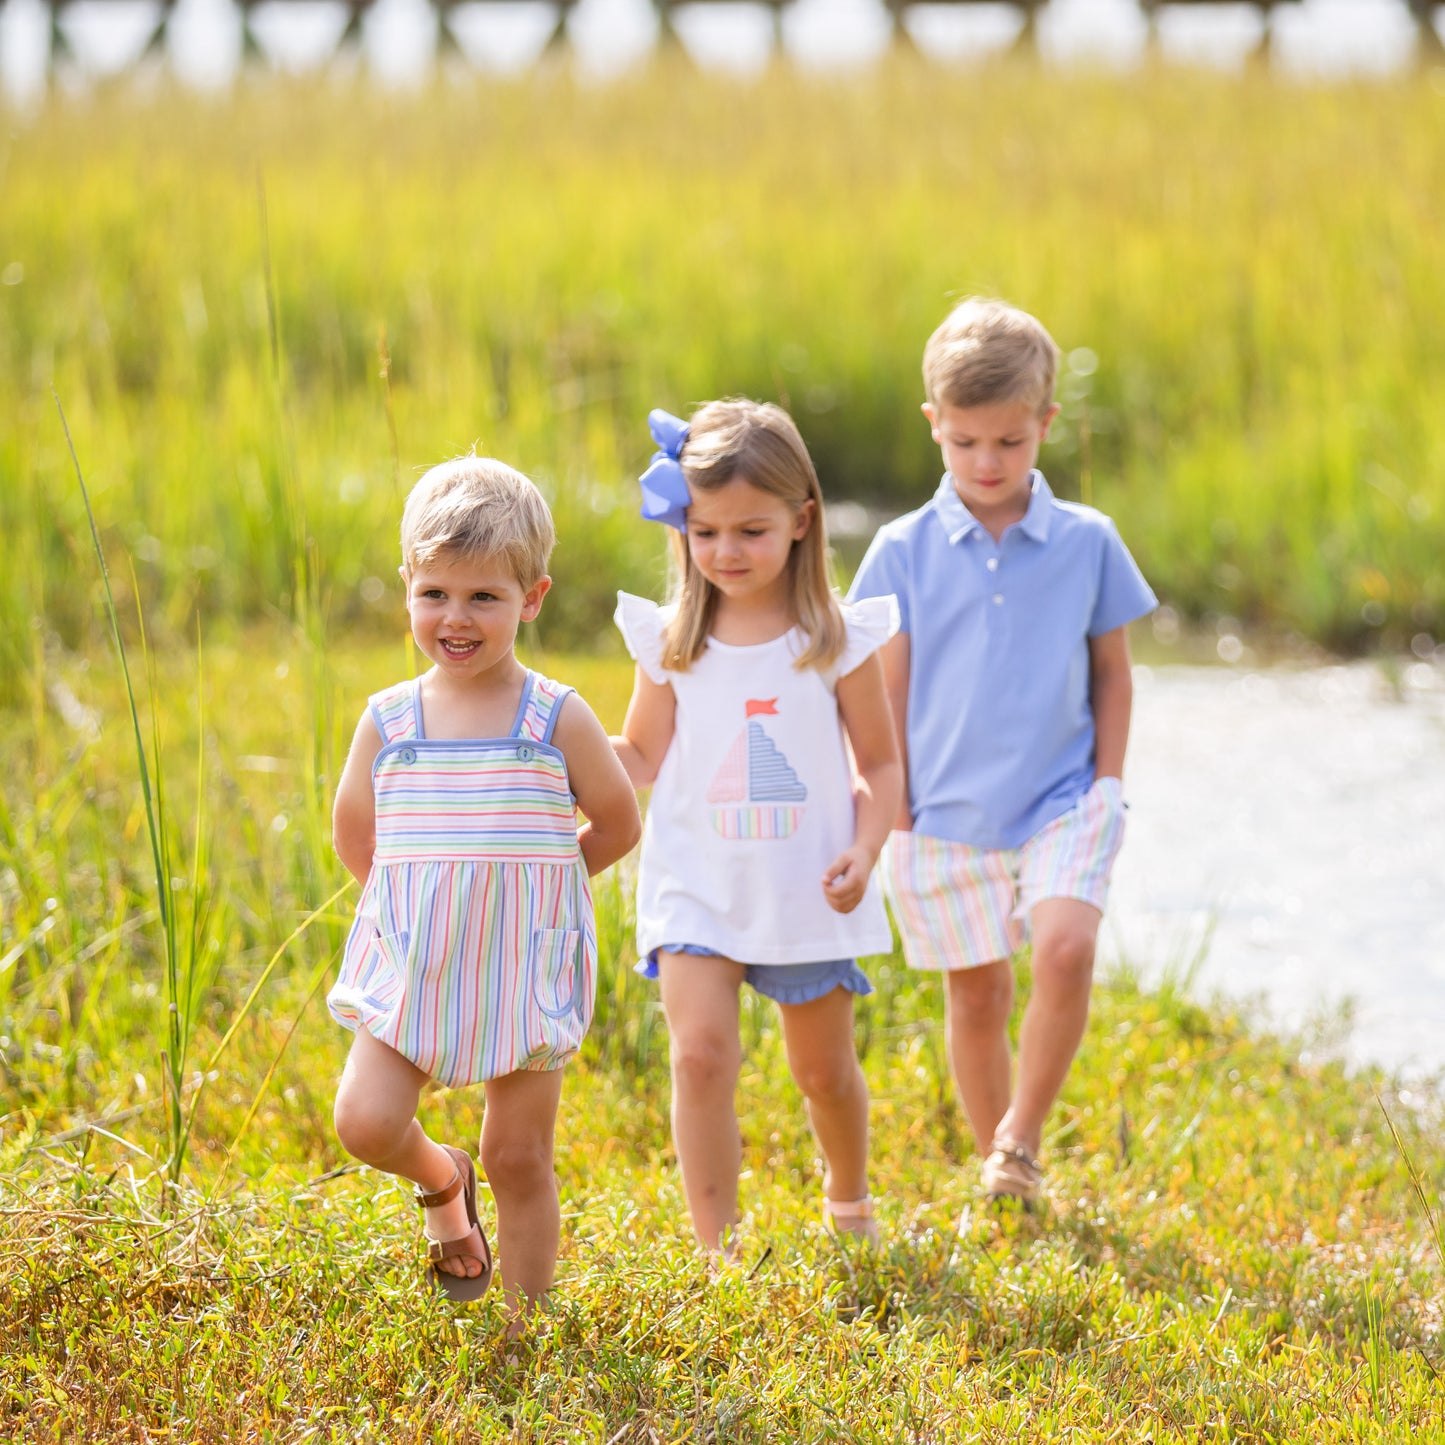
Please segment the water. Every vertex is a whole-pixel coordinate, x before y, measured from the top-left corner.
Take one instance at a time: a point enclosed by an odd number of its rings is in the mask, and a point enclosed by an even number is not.
[[[1274,61],[1282,72],[1305,75],[1385,75],[1411,63],[1416,31],[1405,0],[1302,0],[1279,8],[1272,23]],[[1144,53],[1147,25],[1133,0],[1053,0],[1038,18],[1039,49],[1046,59],[1130,66]],[[888,44],[889,22],[880,0],[797,0],[784,15],[784,47],[798,62],[821,67],[864,64]],[[1160,42],[1167,56],[1192,63],[1237,68],[1257,45],[1263,24],[1252,5],[1168,6],[1159,17]],[[647,0],[580,0],[568,31],[580,67],[597,75],[615,74],[638,62],[654,46],[658,22]],[[241,38],[238,15],[228,0],[180,0],[170,27],[169,64],[185,81],[198,86],[224,85],[240,64]],[[677,28],[689,50],[701,64],[748,73],[765,64],[773,42],[772,16],[761,4],[691,5],[678,13]],[[462,6],[454,25],[471,60],[487,69],[511,72],[534,61],[552,26],[551,6],[519,0],[515,3]],[[365,22],[364,55],[373,73],[383,81],[406,86],[426,77],[434,54],[436,21],[425,0],[378,0]],[[67,12],[66,26],[84,74],[123,69],[143,48],[157,10],[144,0],[79,0]],[[940,57],[978,64],[1011,42],[1020,27],[1019,14],[1006,4],[922,6],[909,21],[920,49]],[[345,21],[341,5],[316,0],[259,7],[254,28],[273,61],[284,69],[304,69],[326,62]],[[6,0],[0,11],[0,89],[23,102],[43,90],[48,31],[42,0]]]
[[[1256,671],[1180,666],[1140,667],[1136,672],[1135,711],[1126,782],[1132,812],[1101,947],[1104,960],[1123,955],[1147,979],[1206,950],[1192,989],[1197,994],[1262,995],[1267,1016],[1295,1029],[1355,999],[1357,1012],[1342,1051],[1353,1063],[1370,1059],[1406,1073],[1445,1070],[1445,667],[1408,658],[1404,662]]]

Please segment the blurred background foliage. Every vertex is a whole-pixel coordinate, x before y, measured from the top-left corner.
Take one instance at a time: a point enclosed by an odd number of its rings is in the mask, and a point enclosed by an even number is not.
[[[1041,462],[1057,492],[1108,509],[1161,595],[1186,619],[1221,618],[1345,650],[1403,646],[1445,627],[1445,410],[1437,402],[1445,372],[1445,94],[1423,77],[1323,86],[1154,68],[1118,78],[1003,64],[963,74],[903,58],[858,75],[810,77],[780,66],[747,83],[660,62],[627,80],[590,86],[561,71],[388,95],[355,80],[253,78],[222,97],[105,88],[9,121],[0,150],[0,529],[9,562],[0,581],[0,645],[10,699],[37,652],[32,629],[87,651],[100,615],[83,553],[89,542],[51,391],[64,402],[114,560],[126,559],[153,627],[178,634],[294,612],[303,589],[331,626],[398,620],[395,535],[401,496],[423,466],[475,444],[534,474],[557,506],[560,540],[542,636],[552,646],[609,646],[613,590],[662,586],[662,540],[636,518],[632,479],[650,451],[644,416],[731,392],[781,400],[798,416],[830,497],[870,508],[838,542],[845,574],[875,521],[924,501],[941,468],[919,413],[921,345],[955,298],[998,293],[1041,315],[1064,350],[1060,416]]]

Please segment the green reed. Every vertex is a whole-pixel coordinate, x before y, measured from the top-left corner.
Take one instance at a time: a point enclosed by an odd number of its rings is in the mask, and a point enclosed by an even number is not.
[[[613,85],[588,85],[560,70],[473,86],[445,79],[424,95],[389,95],[348,82],[249,82],[220,98],[119,93],[59,101],[13,126],[1,237],[12,284],[0,287],[0,388],[17,423],[0,434],[0,525],[18,555],[0,587],[5,676],[29,666],[24,629],[38,615],[70,646],[87,637],[94,609],[63,580],[84,521],[65,497],[47,387],[59,385],[154,624],[294,612],[300,546],[315,604],[334,621],[378,619],[392,574],[397,494],[424,464],[477,443],[536,473],[559,511],[558,594],[544,633],[554,644],[590,644],[605,631],[614,586],[655,587],[661,548],[635,516],[631,480],[649,452],[644,413],[734,391],[779,398],[796,410],[829,492],[895,511],[923,500],[939,470],[918,410],[920,347],[952,297],[975,289],[1006,294],[1045,317],[1065,351],[1061,415],[1043,461],[1058,490],[1109,509],[1163,596],[1190,618],[1230,617],[1344,647],[1434,641],[1445,613],[1437,540],[1445,503],[1444,286],[1433,239],[1442,232],[1445,95],[1426,78],[1324,86],[1153,69],[1117,79],[1005,65],[964,73],[900,61],[842,81],[778,69],[748,84],[658,66]],[[285,448],[278,447],[277,382],[285,374]]]

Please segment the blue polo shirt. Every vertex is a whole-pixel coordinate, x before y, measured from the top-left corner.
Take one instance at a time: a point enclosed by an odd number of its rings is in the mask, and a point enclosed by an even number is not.
[[[1058,501],[1036,469],[1027,513],[995,541],[961,501],[947,472],[928,504],[881,527],[867,551],[849,594],[852,600],[893,593],[911,646],[907,714],[908,788],[915,829],[922,834],[989,848],[1016,848],[1074,805],[1094,781],[1094,724],[1090,704],[1089,640],[1143,616],[1158,602],[1108,517],[1091,507]]]

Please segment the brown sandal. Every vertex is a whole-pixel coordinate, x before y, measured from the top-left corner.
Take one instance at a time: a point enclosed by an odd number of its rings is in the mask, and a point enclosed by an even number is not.
[[[467,1235],[459,1239],[440,1241],[428,1237],[428,1254],[434,1286],[456,1302],[471,1302],[481,1298],[493,1279],[493,1262],[490,1247],[480,1224],[476,1203],[477,1181],[475,1167],[470,1156],[459,1147],[442,1145],[453,1160],[456,1172],[454,1179],[440,1191],[429,1193],[417,1189],[414,1194],[415,1201],[423,1209],[443,1206],[453,1201],[459,1191],[464,1191],[468,1218],[472,1227]],[[455,1275],[437,1268],[441,1260],[454,1257],[475,1258],[483,1263],[482,1271],[476,1276]]]
[[[1027,1211],[1032,1209],[1042,1190],[1042,1171],[1038,1160],[1032,1156],[1017,1142],[1004,1136],[996,1136],[982,1169],[984,1190],[989,1203],[1014,1198]]]

